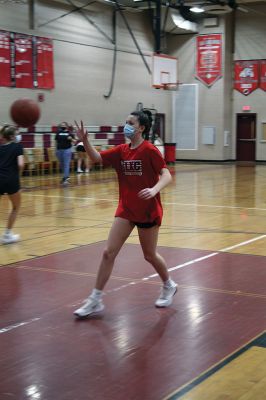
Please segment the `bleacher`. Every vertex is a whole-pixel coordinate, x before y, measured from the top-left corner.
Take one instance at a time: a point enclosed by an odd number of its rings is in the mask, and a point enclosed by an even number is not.
[[[39,125],[28,128],[20,128],[20,132],[22,136],[22,140],[21,142],[24,148],[24,152],[26,164],[25,174],[30,175],[35,174],[43,174],[47,172],[51,173],[55,171],[58,172],[58,163],[55,156],[56,146],[55,137],[58,127],[56,126],[43,126]],[[85,126],[88,132],[91,143],[95,146],[98,151],[107,149],[114,146],[125,142],[125,138],[123,132],[123,126]],[[71,169],[73,172],[76,168],[76,153],[74,147],[71,165]]]
[[[22,135],[22,143],[24,148],[33,148],[35,147],[44,149],[50,147],[55,147],[55,140],[54,140],[57,130],[57,126],[36,126],[28,128],[20,128],[20,132]],[[90,139],[92,144],[96,146],[100,146],[104,149],[114,145],[120,144],[125,142],[123,131],[123,126],[85,126],[89,134]]]

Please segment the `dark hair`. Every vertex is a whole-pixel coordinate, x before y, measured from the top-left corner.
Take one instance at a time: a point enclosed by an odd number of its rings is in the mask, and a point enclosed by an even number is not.
[[[149,133],[151,125],[149,118],[146,113],[145,113],[142,111],[132,111],[130,115],[136,116],[138,119],[140,125],[145,127],[143,134]]]
[[[17,128],[15,126],[9,125],[5,125],[1,128],[0,133],[3,137],[5,139],[9,141],[13,139],[14,135],[15,137],[16,135]]]

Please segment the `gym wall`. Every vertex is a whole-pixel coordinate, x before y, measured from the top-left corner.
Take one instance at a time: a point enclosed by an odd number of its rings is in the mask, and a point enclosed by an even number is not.
[[[28,97],[36,99],[39,92],[45,93],[45,101],[41,103],[42,115],[38,124],[51,126],[65,120],[71,122],[75,119],[83,119],[86,125],[122,125],[129,112],[136,108],[137,103],[142,102],[144,107],[155,108],[161,113],[166,113],[166,128],[170,126],[171,94],[151,88],[151,78],[121,17],[117,14],[117,58],[115,80],[112,96],[106,100],[103,95],[108,94],[111,82],[113,58],[113,44],[104,36],[78,12],[73,13],[46,25],[41,25],[66,13],[73,9],[64,2],[58,1],[37,1],[36,5],[35,30],[28,29],[28,6],[14,3],[0,4],[0,29],[23,33],[50,37],[54,38],[54,59],[55,89],[51,91],[0,88],[0,121],[9,122],[9,107],[14,100],[20,97]],[[146,15],[142,13],[132,13],[127,12],[126,17],[151,69],[151,55],[153,51],[153,39]],[[112,8],[95,1],[89,8],[90,12],[86,14],[109,36],[112,37]]]

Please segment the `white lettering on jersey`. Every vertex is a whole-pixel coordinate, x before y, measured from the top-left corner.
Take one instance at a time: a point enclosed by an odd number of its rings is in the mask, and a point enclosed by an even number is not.
[[[127,160],[125,161],[121,161],[121,165],[124,175],[142,175],[142,161],[140,160]]]

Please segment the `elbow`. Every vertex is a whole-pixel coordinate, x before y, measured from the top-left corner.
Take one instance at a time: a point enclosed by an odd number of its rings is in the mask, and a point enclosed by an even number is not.
[[[168,169],[164,169],[163,174],[166,178],[167,182],[167,184],[171,183],[172,181],[172,176],[169,170]]]
[[[102,158],[99,153],[93,157],[92,160],[94,163],[101,164],[102,162]]]

